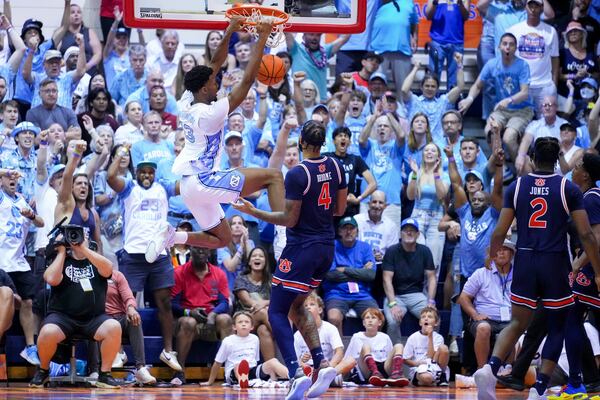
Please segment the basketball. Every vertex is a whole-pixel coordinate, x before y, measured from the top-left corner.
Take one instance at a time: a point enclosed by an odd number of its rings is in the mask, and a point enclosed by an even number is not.
[[[269,86],[279,83],[284,77],[286,73],[285,66],[283,61],[280,57],[273,55],[263,55],[261,63],[258,72],[257,76],[257,80],[262,83]]]

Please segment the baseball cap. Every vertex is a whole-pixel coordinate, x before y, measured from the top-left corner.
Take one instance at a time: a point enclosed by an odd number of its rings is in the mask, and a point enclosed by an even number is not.
[[[49,171],[48,176],[50,178],[51,178],[56,174],[64,170],[66,166],[64,165],[66,164],[55,164],[57,165],[53,165]]]
[[[370,76],[369,81],[371,81],[375,79],[381,79],[387,86],[387,80],[386,75],[380,72],[375,72]]]
[[[128,29],[122,26],[121,26],[119,27],[118,27],[115,34],[116,36],[123,35],[129,35],[129,33]]]
[[[241,133],[237,131],[231,130],[226,134],[224,138],[224,142],[226,143],[232,138],[238,138],[242,141],[243,141],[243,137]]]
[[[598,88],[598,84],[596,80],[590,77],[586,77],[588,78],[584,78],[581,82],[581,85],[586,84],[590,85],[591,86],[597,90]]]
[[[338,227],[342,227],[346,225],[351,225],[355,227],[358,227],[358,225],[356,221],[353,217],[349,216],[348,216],[341,219],[338,224]]]
[[[401,229],[402,229],[407,226],[413,226],[418,232],[419,228],[419,225],[416,219],[414,218],[407,218],[401,222]]]
[[[585,28],[584,28],[580,22],[575,21],[571,21],[567,26],[566,31],[565,29],[565,34],[568,34],[570,31],[575,30],[580,30],[586,32]]]
[[[29,131],[33,132],[36,137],[40,132],[40,129],[34,124],[30,122],[26,121],[24,121],[15,126],[12,132],[12,137],[16,137],[19,133],[27,131]]]
[[[392,98],[396,100],[397,100],[397,97],[395,93],[391,91],[386,91],[384,94],[385,97],[388,98]]]
[[[57,50],[47,50],[44,56],[44,61],[46,61],[57,58],[62,59],[62,57],[63,57],[61,52]]]
[[[326,106],[323,104],[318,104],[313,108],[312,112],[313,114],[318,111],[321,110],[326,111],[324,112],[329,113],[327,106]]]
[[[482,175],[479,171],[475,170],[471,170],[465,173],[465,182],[469,176],[470,175],[472,175],[476,177],[479,181],[484,182],[483,176]]]
[[[24,39],[25,35],[26,32],[30,29],[35,29],[39,32],[41,42],[44,42],[44,37],[42,33],[43,22],[40,21],[35,19],[27,19],[23,25],[22,28],[21,34],[21,38]]]
[[[511,241],[507,239],[506,238],[502,245],[502,247],[504,247],[508,248],[514,252],[512,253],[516,252],[516,244]]]
[[[366,60],[371,58],[376,59],[380,65],[383,61],[383,57],[380,55],[374,52],[367,52],[362,58],[362,60]]]
[[[534,2],[538,4],[543,5],[543,0],[528,0],[527,3],[527,4],[531,2]]]
[[[140,161],[136,166],[136,170],[141,169],[139,168],[147,167],[147,166],[152,168],[155,170],[157,169],[157,165],[155,162],[149,161]]]
[[[66,62],[71,55],[76,54],[78,55],[79,53],[79,48],[75,46],[68,47],[64,54],[63,59]]]

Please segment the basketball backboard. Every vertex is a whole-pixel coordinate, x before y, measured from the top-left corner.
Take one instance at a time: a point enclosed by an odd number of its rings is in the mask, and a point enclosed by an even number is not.
[[[224,12],[236,3],[260,3],[264,6],[275,7],[288,13],[290,17],[286,30],[292,32],[343,33],[358,33],[364,31],[366,16],[366,0],[270,0],[254,1],[232,0],[124,0],[124,21],[127,26],[138,28],[190,29],[211,30],[224,30],[228,23]]]

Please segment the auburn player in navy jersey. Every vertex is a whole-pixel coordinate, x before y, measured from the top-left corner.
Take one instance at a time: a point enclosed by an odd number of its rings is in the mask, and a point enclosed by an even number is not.
[[[570,278],[573,293],[576,297],[574,306],[570,311],[567,323],[568,329],[565,336],[565,341],[569,365],[569,383],[562,391],[569,395],[580,393],[587,393],[582,381],[582,339],[585,334],[583,323],[586,311],[590,308],[600,309],[600,271],[594,269],[585,253],[573,261],[573,271]],[[589,221],[596,240],[600,242],[600,189],[595,185],[600,178],[600,156],[593,154],[584,154],[582,160],[577,163],[573,171],[572,180],[583,192],[584,207],[588,215]]]
[[[309,398],[317,397],[324,393],[336,376],[336,372],[323,357],[317,327],[311,314],[304,307],[304,300],[312,290],[318,287],[333,262],[335,233],[333,217],[344,213],[346,207],[347,189],[343,167],[337,160],[320,154],[320,150],[325,141],[326,129],[320,122],[307,121],[302,128],[299,143],[304,160],[287,172],[285,180],[285,210],[281,212],[269,212],[257,209],[249,202],[241,198],[234,204],[235,208],[270,223],[286,226],[287,242],[273,275],[269,317],[273,332],[291,377],[295,378],[286,399],[302,399],[305,391]],[[288,316],[300,331],[311,352],[314,367],[313,384],[299,369],[293,343],[293,332],[289,324]]]
[[[520,335],[526,330],[539,301],[548,310],[548,334],[542,353],[542,366],[534,386],[530,391],[529,399],[542,398],[562,349],[568,312],[574,301],[569,282],[571,267],[567,239],[568,222],[570,217],[574,223],[584,248],[595,270],[600,267],[600,257],[598,244],[590,226],[580,190],[565,178],[553,172],[559,157],[560,147],[558,140],[549,136],[536,139],[534,151],[535,172],[519,178],[511,184],[505,193],[504,204],[495,230],[492,235],[489,254],[497,254],[515,217],[517,221],[517,249],[514,262],[511,300],[513,304],[511,322],[499,335],[489,362],[475,373],[479,400],[495,399],[496,375],[503,361],[511,352]]]

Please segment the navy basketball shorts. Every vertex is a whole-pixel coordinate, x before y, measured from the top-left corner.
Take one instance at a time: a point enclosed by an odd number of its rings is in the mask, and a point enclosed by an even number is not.
[[[575,302],[569,283],[569,273],[572,269],[568,253],[560,253],[542,252],[518,249],[514,258],[513,279],[511,286],[511,302],[516,305],[523,306],[535,310],[539,300],[545,308],[552,310],[571,306]]]
[[[569,276],[573,293],[579,302],[586,305],[600,309],[600,298],[598,288],[595,281],[595,274],[591,265],[592,264],[587,264],[579,270],[575,276],[572,272]]]
[[[287,290],[299,293],[307,293],[311,290],[317,288],[330,268],[334,257],[334,243],[329,244],[317,243],[290,245],[286,245],[277,264],[277,267],[273,275],[272,282],[274,286],[280,285]]]

